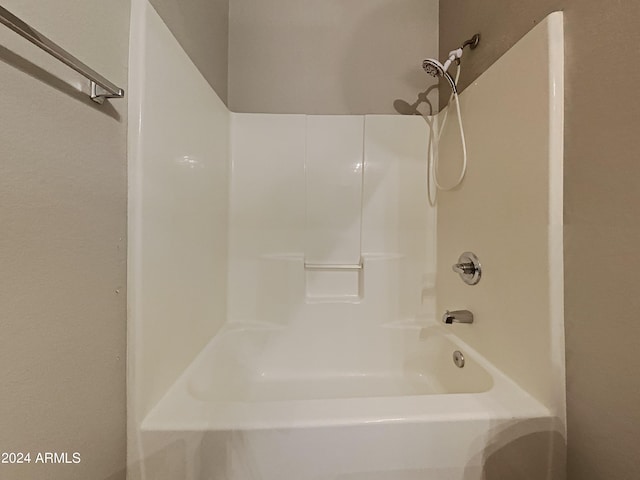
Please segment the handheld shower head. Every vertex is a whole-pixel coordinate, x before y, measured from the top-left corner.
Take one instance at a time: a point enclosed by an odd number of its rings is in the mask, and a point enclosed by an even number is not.
[[[480,35],[476,34],[470,39],[464,42],[462,46],[450,52],[448,58],[443,65],[438,60],[430,58],[424,60],[422,66],[426,73],[434,77],[445,77],[450,84],[454,94],[457,94],[457,87],[455,81],[447,71],[453,62],[458,62],[460,65],[460,58],[462,57],[464,48],[468,46],[472,49],[476,48],[480,39]]]
[[[444,76],[445,70],[444,72],[444,67],[439,61],[434,59],[429,58],[424,60],[422,66],[426,73],[434,77]]]
[[[432,204],[431,193],[431,177],[437,189],[444,190],[451,190],[460,185],[466,175],[467,167],[467,150],[459,98],[456,83],[459,77],[460,71],[460,59],[462,56],[464,48],[468,46],[472,49],[476,48],[481,37],[477,33],[473,38],[464,42],[462,46],[449,52],[447,60],[442,64],[438,60],[430,58],[423,61],[422,66],[426,73],[434,77],[441,77],[446,78],[452,89],[452,94],[449,99],[449,105],[455,98],[455,103],[463,153],[462,169],[455,183],[447,187],[443,187],[439,180],[439,175],[438,171],[439,159],[437,155],[432,154],[428,156],[428,169],[429,173],[428,188],[428,196],[430,205],[434,205],[436,200],[435,195]],[[447,109],[439,127],[439,131],[435,138],[436,144],[439,144],[446,122],[449,109]],[[458,66],[455,81],[447,71],[455,61]]]
[[[445,65],[441,64],[438,60],[430,58],[424,60],[422,66],[426,73],[434,77],[441,77],[446,78],[450,85],[454,93],[457,93],[457,88],[455,82],[449,73],[446,71],[451,63],[449,59]]]

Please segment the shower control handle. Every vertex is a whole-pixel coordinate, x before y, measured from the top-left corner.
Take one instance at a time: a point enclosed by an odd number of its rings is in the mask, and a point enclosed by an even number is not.
[[[459,258],[457,263],[452,266],[452,270],[460,275],[461,279],[468,285],[474,285],[479,282],[482,274],[481,267],[479,260],[475,254],[471,252],[464,252]]]
[[[474,274],[476,270],[476,269],[474,264],[470,262],[466,262],[464,263],[458,263],[453,265],[452,267],[453,271],[457,273],[462,275],[465,274]]]

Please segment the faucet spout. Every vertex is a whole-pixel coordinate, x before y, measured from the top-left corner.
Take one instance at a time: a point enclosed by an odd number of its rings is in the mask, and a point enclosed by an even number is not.
[[[442,321],[446,324],[460,323],[471,324],[473,323],[474,319],[473,313],[467,310],[459,310],[451,311],[447,310],[442,317]]]

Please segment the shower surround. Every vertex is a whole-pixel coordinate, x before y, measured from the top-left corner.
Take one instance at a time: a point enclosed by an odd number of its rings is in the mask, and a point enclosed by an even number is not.
[[[427,154],[438,117],[233,114],[226,109],[147,1],[133,2],[130,98],[130,186],[129,475],[131,479],[408,480],[429,477],[457,480],[491,479],[518,470],[528,480],[560,479],[564,430],[562,343],[554,338],[562,328],[561,285],[554,281],[561,256],[562,162],[562,16],[555,13],[533,30],[460,97],[471,158],[468,175],[460,189],[440,196],[437,211],[427,201]],[[484,276],[478,287],[464,286],[449,268],[463,250],[474,250],[483,262]],[[437,318],[444,308],[473,310],[477,319],[473,325],[443,326]],[[440,146],[444,176],[454,167],[459,141],[451,125]],[[521,259],[531,275],[509,283],[512,259]],[[451,354],[459,349],[467,360],[463,369],[454,365]],[[510,83],[527,65],[528,80]],[[523,244],[503,242],[509,235],[522,239]],[[508,128],[498,136],[491,126]],[[517,230],[505,231],[507,219]]]

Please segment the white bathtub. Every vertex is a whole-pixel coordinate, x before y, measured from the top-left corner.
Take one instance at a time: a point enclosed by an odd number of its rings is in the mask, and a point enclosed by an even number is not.
[[[457,325],[449,328],[435,324],[428,326],[377,327],[363,341],[377,345],[374,355],[347,354],[336,344],[335,354],[318,356],[314,341],[292,347],[286,329],[236,324],[229,327],[210,343],[146,418],[141,428],[145,454],[149,459],[159,452],[158,459],[183,454],[187,459],[167,478],[252,480],[409,479],[492,480],[486,473],[488,459],[524,441],[517,459],[537,466],[521,479],[547,480],[549,470],[555,430],[560,428],[547,409],[452,334]],[[148,462],[149,479],[162,479],[167,470]],[[456,349],[463,352],[467,364],[462,368],[456,367],[451,356]]]

